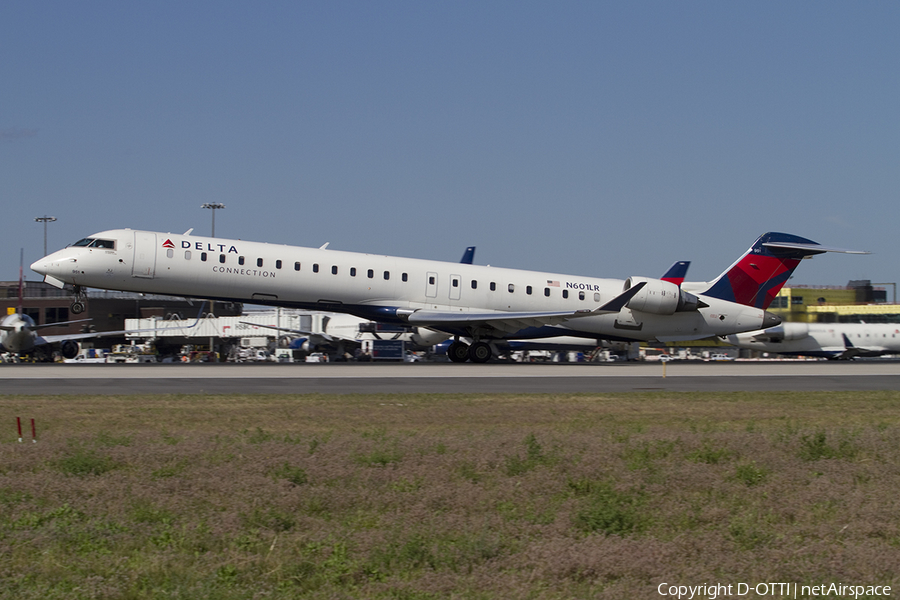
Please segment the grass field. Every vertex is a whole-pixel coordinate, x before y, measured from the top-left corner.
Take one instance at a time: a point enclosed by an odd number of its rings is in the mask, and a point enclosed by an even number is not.
[[[657,586],[776,582],[867,585],[900,585],[900,393],[672,394],[547,395],[196,396],[48,397],[0,396],[0,598],[32,599],[129,598],[359,598],[409,600],[448,598],[660,598]],[[16,416],[27,425],[26,443],[17,443]],[[38,443],[31,443],[30,419],[36,419]]]

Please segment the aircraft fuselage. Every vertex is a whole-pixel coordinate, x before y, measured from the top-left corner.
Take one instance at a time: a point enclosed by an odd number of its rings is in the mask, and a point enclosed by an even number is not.
[[[415,311],[440,311],[444,313],[496,313],[550,311],[592,311],[624,292],[625,281],[332,250],[124,229],[101,232],[33,263],[32,269],[45,275],[45,281],[59,285],[67,283],[85,287],[245,302],[257,304],[343,312],[378,321],[404,323]],[[597,314],[568,319],[562,324],[523,327],[513,333],[496,329],[479,329],[484,338],[522,338],[570,335],[624,340],[693,339],[753,330],[773,324],[770,315],[761,309],[701,295],[702,307],[672,314],[659,314],[626,307],[613,314]],[[471,335],[472,327],[463,320],[456,324],[426,325],[456,335]]]

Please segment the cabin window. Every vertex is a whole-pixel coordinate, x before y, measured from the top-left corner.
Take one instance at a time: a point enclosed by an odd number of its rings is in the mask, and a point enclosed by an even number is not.
[[[477,289],[477,280],[471,280],[471,288],[473,289]]]
[[[173,249],[169,248],[171,249],[167,249],[166,256],[171,259],[174,255],[174,253]]]
[[[403,282],[407,282],[408,280],[408,275],[407,273],[403,273],[402,272],[401,279]]]
[[[294,265],[294,270],[296,271],[300,271],[301,269],[301,263],[299,262],[295,262]]]
[[[186,250],[184,253],[184,257],[186,260],[190,260],[191,258],[191,252],[190,250]]]
[[[357,271],[356,267],[351,267],[350,270],[350,276],[352,277],[356,277]]]
[[[243,256],[239,256],[238,259],[238,264],[242,266],[245,264],[245,257]]]
[[[332,267],[332,273],[333,275],[337,275],[338,273],[338,266],[334,265]]]
[[[433,276],[429,276],[428,283],[429,281],[429,285],[434,285],[435,283],[435,277]]]
[[[368,269],[367,272],[367,277],[371,279],[372,278],[374,278],[374,270],[370,269]]]
[[[496,291],[496,284],[495,282],[491,282],[489,287],[491,291]]]
[[[584,301],[585,299],[585,293],[582,291],[580,291],[579,294],[579,299],[580,301]]]
[[[453,278],[451,283],[452,287],[459,287],[459,280],[455,278]]]
[[[262,258],[258,258],[256,263],[258,267],[262,267],[263,265],[263,260]]]
[[[594,293],[594,301],[596,302],[600,302],[600,294],[598,293]]]
[[[282,260],[278,259],[280,260],[276,260],[275,267],[276,265],[276,269],[282,269]]]
[[[319,265],[316,263],[314,263],[313,266],[313,271],[314,273],[318,273],[319,271]]]
[[[206,262],[207,260],[207,254],[206,252],[202,252],[201,255],[201,261]]]
[[[388,271],[384,271],[383,278],[384,276],[384,280],[389,280],[390,278],[390,272]]]
[[[526,294],[528,295],[532,295],[532,286],[526,286]]]
[[[514,284],[510,283],[509,285],[508,283],[508,289],[509,293],[514,293],[515,289],[515,288]]]
[[[219,262],[223,264],[226,262],[226,255],[224,254],[220,254],[219,257]]]
[[[550,295],[550,291],[549,287],[545,287],[544,290],[544,295],[547,297],[551,296]]]
[[[563,289],[562,292],[562,296],[564,299],[569,297],[568,289]]]

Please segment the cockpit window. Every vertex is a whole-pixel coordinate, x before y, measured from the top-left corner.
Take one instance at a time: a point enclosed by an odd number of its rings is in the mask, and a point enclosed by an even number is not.
[[[72,245],[75,247],[89,247],[94,248],[115,249],[115,240],[106,240],[91,238],[84,238]]]

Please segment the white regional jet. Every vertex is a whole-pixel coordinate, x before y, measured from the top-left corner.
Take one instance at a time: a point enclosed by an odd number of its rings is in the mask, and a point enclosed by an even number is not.
[[[744,255],[706,288],[689,294],[673,282],[641,277],[617,280],[281,245],[126,229],[100,232],[36,261],[30,268],[45,276],[45,281],[61,288],[66,282],[75,285],[76,301],[71,309],[77,314],[87,287],[204,298],[347,313],[376,321],[430,328],[458,337],[447,353],[454,362],[485,362],[492,357],[491,339],[533,339],[565,335],[626,341],[673,341],[697,339],[773,327],[781,320],[765,309],[802,258],[827,251],[850,252],[826,247],[798,236],[776,233],[763,234]],[[474,340],[470,347],[458,338]]]
[[[850,359],[858,357],[869,357],[900,353],[900,324],[834,323],[810,323],[789,322],[760,331],[723,336],[723,340],[735,346],[765,352],[789,355],[823,357],[831,359]]]

